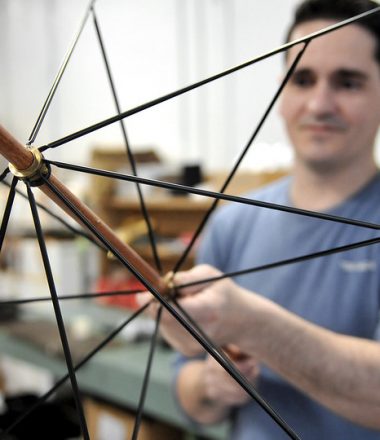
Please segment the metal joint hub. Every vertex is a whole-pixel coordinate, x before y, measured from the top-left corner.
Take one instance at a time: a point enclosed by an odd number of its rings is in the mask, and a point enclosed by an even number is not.
[[[9,163],[9,169],[13,175],[23,180],[27,180],[31,186],[41,186],[44,182],[41,177],[43,176],[46,178],[50,176],[50,166],[43,161],[43,156],[38,148],[34,147],[29,149],[33,156],[33,161],[29,167],[25,169],[21,170],[17,169],[12,163]]]

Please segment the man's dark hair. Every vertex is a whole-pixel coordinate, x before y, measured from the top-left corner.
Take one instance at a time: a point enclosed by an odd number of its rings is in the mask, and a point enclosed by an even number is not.
[[[302,23],[314,20],[323,19],[341,21],[362,13],[366,12],[379,6],[379,4],[371,0],[305,0],[296,8],[293,23],[290,27],[287,34],[286,41],[290,41],[290,37],[295,27]],[[367,17],[356,22],[356,23],[364,28],[372,34],[376,40],[376,45],[375,58],[380,64],[380,12],[377,12]]]

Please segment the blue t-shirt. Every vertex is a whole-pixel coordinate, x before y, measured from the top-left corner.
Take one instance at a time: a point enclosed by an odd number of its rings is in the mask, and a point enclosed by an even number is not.
[[[380,300],[380,245],[373,245],[321,258],[237,277],[235,282],[270,299],[309,321],[339,333],[371,339],[378,339]],[[229,204],[218,211],[211,221],[200,247],[198,262],[211,264],[224,272],[232,272],[360,241],[380,236],[380,231],[240,204]],[[291,385],[267,367],[262,366],[256,389],[297,433],[305,440],[337,439],[348,440],[380,440],[380,433],[353,424],[328,410]],[[233,440],[278,440],[289,438],[256,403],[252,402],[237,409],[234,416]],[[380,175],[377,175],[370,183],[343,203],[328,212],[330,214],[380,224]],[[291,206],[289,198],[290,178],[286,178],[250,195],[253,199]]]

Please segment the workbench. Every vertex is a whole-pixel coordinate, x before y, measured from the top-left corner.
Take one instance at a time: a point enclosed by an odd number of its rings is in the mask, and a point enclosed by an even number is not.
[[[76,373],[80,389],[84,395],[97,398],[112,405],[134,411],[137,407],[149,349],[149,341],[144,338],[140,341],[127,340],[136,338],[127,333],[117,338],[114,342],[99,352]],[[60,342],[54,326],[46,342],[46,330],[38,330],[38,326],[49,321],[54,324],[54,316],[50,313],[23,306],[26,312],[21,314],[21,319],[16,322],[4,323],[0,326],[0,353],[26,362],[46,370],[58,379],[67,373],[63,356],[59,353]],[[144,411],[144,415],[172,426],[179,427],[188,434],[186,438],[195,438],[199,435],[211,439],[226,439],[227,425],[223,424],[217,427],[208,427],[200,431],[181,414],[175,401],[171,384],[173,373],[172,365],[174,354],[172,350],[161,343],[156,349]],[[119,309],[109,309],[91,302],[70,301],[62,305],[62,313],[70,334],[70,325],[79,319],[85,319],[96,324],[97,333],[96,344],[130,313]],[[72,341],[74,364],[85,355],[77,351],[78,344]],[[30,340],[30,335],[37,332],[44,341],[35,342]],[[88,341],[82,344],[88,349]],[[51,339],[57,338],[53,344]],[[55,346],[58,350],[51,350]]]

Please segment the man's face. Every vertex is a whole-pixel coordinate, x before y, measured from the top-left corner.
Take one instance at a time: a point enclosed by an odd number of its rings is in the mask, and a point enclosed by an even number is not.
[[[380,122],[380,67],[374,57],[376,41],[368,31],[358,25],[354,24],[316,39],[310,43],[283,93],[280,110],[285,122],[289,136],[295,148],[296,160],[312,168],[322,170],[335,169],[361,159],[372,159],[373,142]],[[299,38],[334,23],[326,20],[315,20],[298,25],[291,35],[291,39]],[[291,63],[300,49],[299,45],[289,51],[287,65]]]

